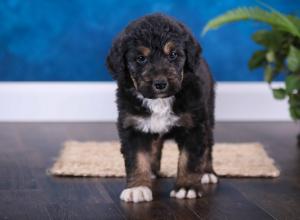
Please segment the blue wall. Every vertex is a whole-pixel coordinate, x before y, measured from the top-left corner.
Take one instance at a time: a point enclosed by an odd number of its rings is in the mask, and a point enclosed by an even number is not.
[[[217,80],[222,81],[251,81],[262,80],[261,71],[250,72],[247,68],[247,62],[252,52],[259,47],[250,41],[250,34],[262,26],[254,23],[240,23],[224,27],[216,31],[208,33],[205,37],[201,37],[200,33],[205,23],[211,18],[229,9],[243,5],[255,5],[257,1],[247,0],[228,0],[224,1],[214,0],[201,1],[197,0],[167,0],[163,1],[147,0],[118,0],[108,0],[104,1],[96,0],[0,0],[0,81],[107,81],[111,79],[105,68],[104,61],[113,38],[128,22],[140,16],[155,12],[163,12],[173,16],[187,24],[192,30],[204,48],[204,55],[207,59]],[[300,1],[296,0],[282,0],[272,1],[264,1],[282,12],[299,13]]]

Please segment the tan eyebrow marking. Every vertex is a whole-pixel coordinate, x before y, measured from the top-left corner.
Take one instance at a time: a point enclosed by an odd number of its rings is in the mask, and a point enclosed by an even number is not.
[[[149,55],[151,51],[150,48],[143,46],[139,46],[138,49],[144,56],[148,56]]]
[[[170,41],[166,43],[163,48],[164,53],[167,55],[174,49],[175,49],[175,46],[173,42]]]

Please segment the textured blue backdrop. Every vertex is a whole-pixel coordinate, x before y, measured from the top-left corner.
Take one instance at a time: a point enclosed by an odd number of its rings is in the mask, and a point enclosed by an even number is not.
[[[247,68],[247,61],[253,51],[257,46],[250,39],[250,34],[262,26],[251,23],[239,23],[225,27],[213,32],[209,32],[205,37],[201,38],[200,33],[205,23],[211,18],[229,9],[243,5],[256,5],[256,1],[248,0],[228,0],[224,1],[212,0],[201,1],[195,0],[184,1],[180,0],[167,0],[163,1],[147,0],[130,0],[126,1],[118,0],[110,0],[104,1],[93,0],[0,0],[0,81],[97,81],[101,80],[106,81],[111,79],[105,68],[104,61],[113,38],[128,22],[140,16],[155,12],[162,12],[173,16],[187,24],[192,30],[204,48],[204,54],[217,80],[222,81],[254,81],[263,79],[260,71],[250,72]],[[299,13],[300,5],[300,0],[270,0],[265,2],[284,12]]]

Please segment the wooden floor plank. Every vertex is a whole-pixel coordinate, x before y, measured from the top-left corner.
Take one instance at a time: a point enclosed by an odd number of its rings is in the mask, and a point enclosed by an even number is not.
[[[114,123],[0,123],[0,219],[185,219],[299,219],[300,213],[300,150],[296,145],[296,135],[299,130],[296,124],[285,122],[223,122],[216,125],[216,141],[221,142],[248,142],[258,141],[264,144],[268,153],[275,159],[282,172],[280,177],[276,179],[222,179],[219,185],[215,188],[206,188],[204,197],[197,200],[189,200],[179,201],[168,197],[174,183],[174,179],[159,179],[154,184],[154,201],[150,203],[134,204],[128,204],[120,201],[119,196],[125,184],[124,179],[120,178],[59,178],[46,175],[46,169],[50,167],[58,153],[63,142],[67,140],[92,141],[116,140],[118,137]]]

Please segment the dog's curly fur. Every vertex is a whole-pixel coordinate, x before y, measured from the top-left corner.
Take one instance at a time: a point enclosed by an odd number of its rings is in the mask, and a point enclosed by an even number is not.
[[[124,157],[127,177],[127,192],[123,192],[121,198],[127,201],[137,202],[147,200],[151,200],[140,191],[141,196],[135,197],[133,191],[128,191],[128,189],[136,189],[141,186],[151,187],[151,174],[159,175],[161,152],[164,140],[171,138],[177,142],[180,152],[177,178],[173,194],[179,198],[176,194],[180,189],[201,191],[201,181],[205,173],[214,173],[212,166],[212,156],[214,117],[214,82],[204,58],[200,55],[201,47],[188,29],[181,23],[167,16],[160,14],[153,14],[141,18],[129,24],[126,28],[115,40],[107,58],[107,67],[118,84],[117,95],[117,105],[119,113],[117,125],[121,142],[121,151]],[[132,194],[126,197],[126,193]],[[205,182],[216,182],[209,180]],[[190,197],[186,195],[180,197]]]

